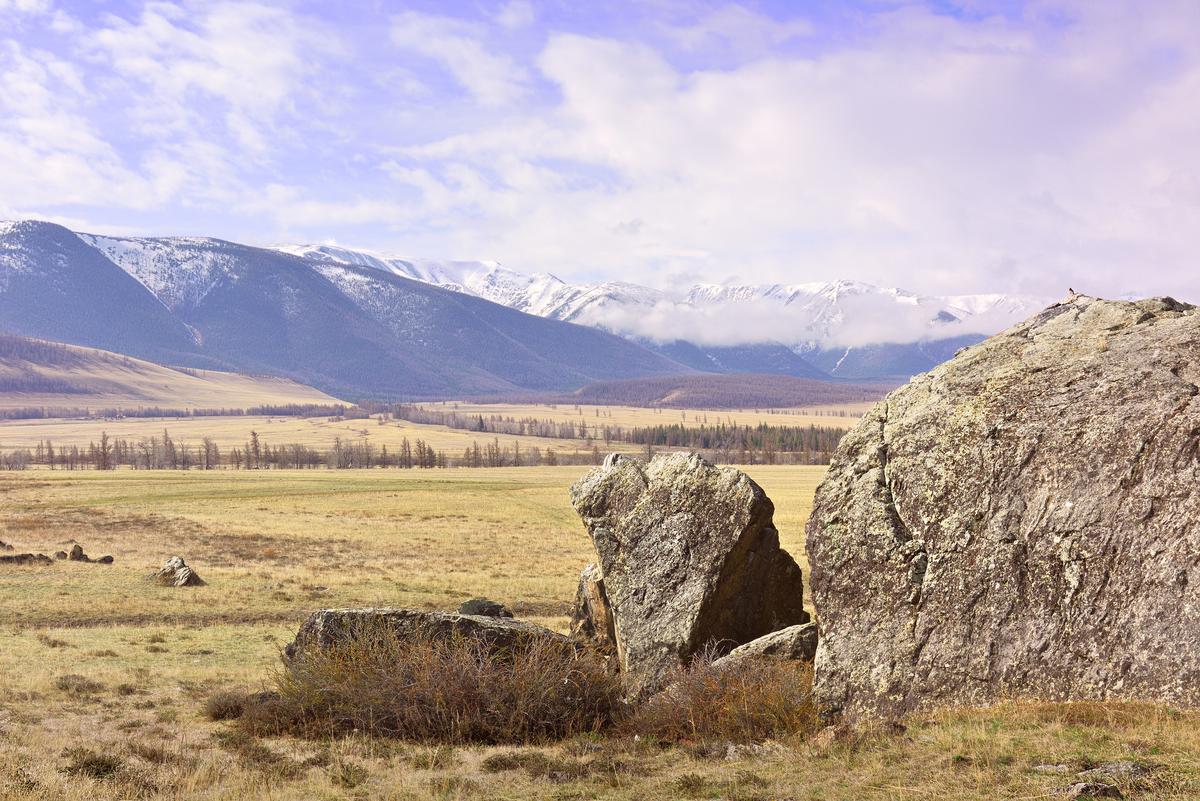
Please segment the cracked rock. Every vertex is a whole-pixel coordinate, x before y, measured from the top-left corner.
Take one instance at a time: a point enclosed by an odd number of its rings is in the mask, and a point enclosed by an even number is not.
[[[809,622],[803,606],[802,572],[791,556],[779,547],[778,532],[773,524],[774,506],[760,487],[745,474],[731,467],[718,468],[694,453],[659,455],[648,463],[615,454],[572,486],[571,498],[595,545],[598,570],[586,574],[581,596],[587,603],[608,604],[605,612],[590,611],[593,632],[607,632],[609,618],[619,664],[631,696],[644,697],[662,688],[672,672],[708,647],[720,654],[782,628]]]
[[[1051,700],[1144,699],[1200,706],[1200,585],[1195,576],[1200,530],[1200,311],[1168,298],[1121,302],[1073,295],[1028,320],[981,343],[892,393],[845,436],[816,495],[807,534],[813,596],[821,631],[815,662],[816,694],[827,715],[894,717],[937,706],[986,703],[1002,698],[1034,697]]]

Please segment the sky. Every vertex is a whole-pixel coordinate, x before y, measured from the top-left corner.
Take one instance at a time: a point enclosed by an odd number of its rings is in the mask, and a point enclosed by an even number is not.
[[[665,288],[698,282],[781,283],[852,279],[928,293],[1008,292],[1060,297],[1068,288],[1109,296],[1164,294],[1200,298],[1200,2],[1112,0],[777,2],[550,0],[406,2],[177,2],[0,0],[0,219],[39,218],[97,233],[212,236],[250,243],[335,243],[416,258],[494,260],[522,272],[549,271],[566,280],[624,280]]]

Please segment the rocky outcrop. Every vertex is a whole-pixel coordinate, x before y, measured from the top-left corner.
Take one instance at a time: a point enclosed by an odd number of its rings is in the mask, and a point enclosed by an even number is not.
[[[46,555],[41,553],[23,553],[19,554],[8,554],[0,555],[0,564],[25,565],[32,565],[53,564],[53,559]]]
[[[1170,298],[1118,303],[1075,295],[1023,323],[971,348],[886,397],[844,438],[816,495],[807,538],[815,607],[822,631],[815,662],[817,698],[828,714],[893,716],[936,705],[988,702],[1001,697],[1030,696],[1051,699],[1148,698],[1186,704],[1200,704],[1200,485],[1200,313]]]
[[[684,664],[708,645],[725,651],[776,630],[809,620],[803,606],[801,571],[791,556],[781,549],[773,522],[773,505],[761,488],[742,472],[730,467],[718,468],[695,454],[678,453],[656,457],[649,463],[615,454],[571,487],[571,498],[594,543],[603,591],[593,596],[607,601],[618,658],[631,696],[643,697],[661,688],[671,670]]]
[[[312,649],[323,650],[343,644],[361,636],[368,636],[383,631],[401,638],[421,636],[446,637],[457,635],[478,639],[496,651],[526,645],[534,640],[546,639],[569,644],[569,638],[533,624],[509,618],[477,615],[466,615],[395,608],[368,608],[364,609],[330,609],[314,612],[300,628],[294,640],[283,650],[288,661],[300,658]]]
[[[818,631],[817,624],[812,622],[788,627],[766,635],[736,648],[726,655],[714,661],[713,666],[718,668],[731,667],[746,659],[767,657],[787,660],[811,662],[814,658],[818,641]]]
[[[80,544],[74,544],[69,552],[63,558],[70,561],[89,563],[106,564],[112,564],[115,560],[110,554],[96,559],[89,558]],[[59,558],[57,552],[54,558]]]
[[[165,562],[163,567],[152,577],[157,585],[169,587],[188,587],[205,586],[206,582],[179,556],[173,556]]]

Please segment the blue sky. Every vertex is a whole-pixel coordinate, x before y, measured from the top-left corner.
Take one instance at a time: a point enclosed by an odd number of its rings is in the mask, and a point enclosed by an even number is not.
[[[1001,291],[1059,295],[1069,286],[1102,294],[1169,293],[1200,299],[1200,47],[1200,4],[1187,0],[1146,3],[1068,0],[1029,2],[565,2],[65,2],[61,0],[0,0],[0,218],[37,217],[96,232],[210,235],[253,243],[329,241],[415,257],[493,259],[520,271],[550,271],[566,279],[618,278],[661,286],[693,281],[792,282],[850,278],[930,292]]]

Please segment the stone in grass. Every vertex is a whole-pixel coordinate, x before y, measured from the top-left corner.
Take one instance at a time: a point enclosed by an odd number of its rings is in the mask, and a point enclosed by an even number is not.
[[[810,622],[788,627],[771,633],[738,647],[712,663],[715,668],[727,668],[749,658],[764,657],[793,661],[813,662],[818,640],[817,623]]]
[[[1124,798],[1123,793],[1114,785],[1098,782],[1080,782],[1065,787],[1058,791],[1058,794],[1073,801],[1077,799],[1110,798]]]
[[[458,614],[500,618],[513,618],[512,612],[502,604],[488,599],[480,598],[474,598],[462,603],[458,609]]]
[[[163,567],[153,577],[156,584],[169,587],[190,587],[203,586],[207,583],[179,556],[174,556],[167,560]]]

